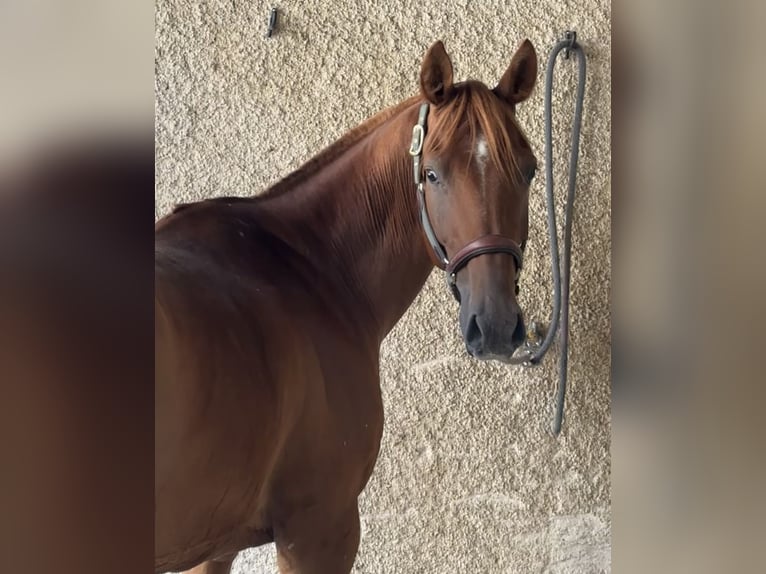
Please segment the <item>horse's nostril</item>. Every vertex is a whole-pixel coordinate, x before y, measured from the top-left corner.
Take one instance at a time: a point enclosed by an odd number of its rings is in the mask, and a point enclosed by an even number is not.
[[[525,342],[526,338],[526,330],[523,318],[519,315],[516,322],[516,325],[512,333],[511,340],[513,344],[514,349],[519,347]]]
[[[481,329],[478,324],[477,315],[473,314],[470,318],[467,325],[464,336],[465,342],[471,350],[476,351],[481,344],[483,336]]]

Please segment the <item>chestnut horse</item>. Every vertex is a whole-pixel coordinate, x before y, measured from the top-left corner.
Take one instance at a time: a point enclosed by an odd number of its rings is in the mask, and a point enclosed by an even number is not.
[[[263,194],[248,198],[220,198],[179,206],[156,226],[156,472],[155,571],[228,572],[238,550],[275,541],[280,573],[348,573],[353,565],[360,537],[357,499],[375,466],[382,434],[383,412],[379,382],[379,349],[382,341],[411,304],[436,264],[445,269],[460,306],[460,323],[468,352],[480,359],[507,359],[524,340],[525,330],[515,293],[528,229],[528,189],[537,161],[515,118],[515,105],[529,97],[536,80],[537,56],[528,39],[521,44],[494,90],[477,81],[454,83],[452,65],[441,41],[426,53],[420,72],[420,94],[368,120]]]

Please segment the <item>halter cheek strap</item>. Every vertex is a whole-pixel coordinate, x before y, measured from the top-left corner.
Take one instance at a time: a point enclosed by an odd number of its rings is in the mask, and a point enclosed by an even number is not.
[[[523,261],[523,253],[525,242],[520,245],[510,238],[494,234],[489,234],[476,239],[465,246],[456,253],[454,258],[450,260],[445,249],[439,241],[428,216],[425,195],[425,187],[422,177],[422,154],[424,141],[426,133],[426,122],[429,109],[428,103],[423,103],[419,111],[418,122],[413,128],[411,145],[408,153],[413,157],[413,177],[416,185],[421,224],[426,238],[430,246],[437,265],[446,272],[447,283],[457,301],[460,302],[460,294],[456,284],[457,274],[473,258],[490,253],[505,253],[510,255],[514,258],[516,266],[515,287],[516,295],[519,291],[519,279]]]
[[[421,225],[427,240],[435,257],[435,264],[445,270],[449,264],[449,260],[446,251],[439,241],[432,226],[428,215],[425,196],[425,187],[422,178],[422,153],[426,130],[426,122],[429,109],[429,105],[425,103],[420,106],[418,122],[413,128],[411,145],[408,153],[413,157],[413,175],[416,186]]]

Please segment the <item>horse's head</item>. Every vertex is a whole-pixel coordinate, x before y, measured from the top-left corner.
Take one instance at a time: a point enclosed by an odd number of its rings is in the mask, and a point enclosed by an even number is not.
[[[515,118],[515,106],[528,98],[536,82],[537,58],[533,45],[527,40],[521,44],[499,82],[492,90],[476,80],[453,84],[452,64],[441,41],[431,46],[422,64],[420,79],[421,92],[429,106],[421,106],[420,122],[423,130],[422,149],[418,154],[419,129],[415,129],[411,153],[415,159],[415,177],[419,187],[423,225],[437,263],[446,270],[454,294],[460,303],[460,326],[468,352],[478,359],[507,360],[524,341],[526,333],[522,313],[516,298],[518,281],[528,229],[528,192],[538,162]]]

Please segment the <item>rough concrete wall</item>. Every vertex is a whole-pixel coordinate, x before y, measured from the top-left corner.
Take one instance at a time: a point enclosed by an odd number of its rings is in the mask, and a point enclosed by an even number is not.
[[[504,572],[597,573],[610,571],[610,50],[611,12],[609,0],[537,1],[395,0],[380,3],[325,0],[310,4],[293,0],[280,1],[280,27],[270,40],[264,38],[270,4],[237,0],[157,0],[156,125],[157,215],[164,214],[173,203],[220,195],[252,195],[283,176],[370,115],[415,93],[421,57],[434,40],[443,39],[455,65],[456,79],[477,78],[492,85],[500,78],[520,40],[528,36],[537,47],[541,66],[537,90],[518,112],[541,161],[543,157],[543,70],[550,48],[566,28],[576,29],[588,55],[588,71],[578,198],[575,212],[570,379],[565,427],[557,441],[548,435],[555,384],[555,348],[542,367],[532,370],[477,362],[467,358],[457,330],[457,307],[437,273],[383,345],[381,375],[386,421],[379,461],[361,500],[362,538],[355,573],[439,572]],[[550,307],[550,275],[545,223],[544,174],[541,169],[531,192],[531,237],[520,299],[528,316],[547,319]],[[554,144],[560,151],[556,178],[562,183],[575,83],[575,64],[559,61],[556,75]],[[235,573],[276,572],[273,546],[241,553],[234,568]]]

